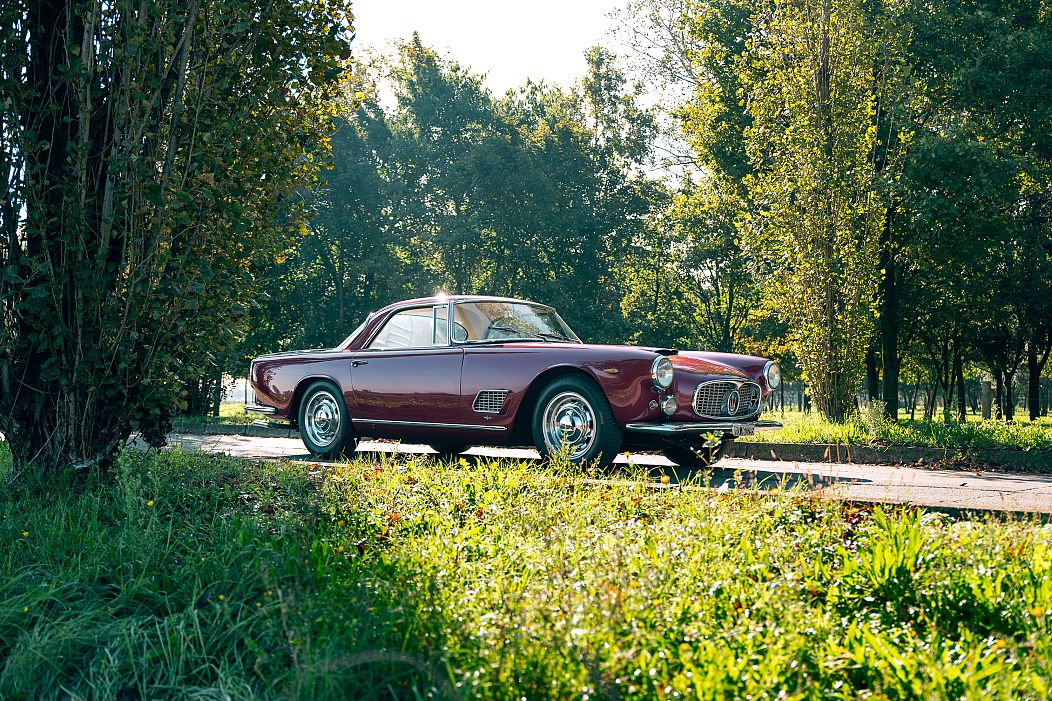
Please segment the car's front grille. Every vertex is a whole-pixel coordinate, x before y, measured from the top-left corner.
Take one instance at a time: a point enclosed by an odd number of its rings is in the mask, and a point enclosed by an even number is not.
[[[700,416],[711,418],[736,418],[749,416],[757,413],[761,403],[761,391],[759,385],[750,381],[728,380],[716,380],[699,384],[696,389],[692,401],[694,412]]]
[[[487,389],[479,392],[474,400],[472,407],[475,412],[487,414],[495,414],[500,412],[506,399],[510,393],[509,390],[491,390]]]

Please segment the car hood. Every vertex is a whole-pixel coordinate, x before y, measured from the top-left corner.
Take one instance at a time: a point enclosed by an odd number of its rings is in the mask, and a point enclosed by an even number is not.
[[[681,351],[673,355],[668,356],[676,370],[683,370],[708,375],[719,375],[735,377],[748,378],[748,375],[730,364],[708,357],[706,353],[698,351]]]
[[[667,356],[676,370],[690,372],[702,375],[710,375],[754,379],[748,371],[758,363],[761,368],[765,360],[748,356],[720,353],[712,353],[701,351],[683,351],[669,348],[634,346],[616,346],[592,344],[581,344],[587,347],[609,351],[614,350],[627,351],[633,354],[637,352]]]

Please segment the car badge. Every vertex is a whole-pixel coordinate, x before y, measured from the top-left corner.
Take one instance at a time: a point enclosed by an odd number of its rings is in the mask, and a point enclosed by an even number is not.
[[[727,402],[727,409],[729,414],[733,415],[737,413],[740,405],[740,395],[738,390],[734,390],[728,395]]]

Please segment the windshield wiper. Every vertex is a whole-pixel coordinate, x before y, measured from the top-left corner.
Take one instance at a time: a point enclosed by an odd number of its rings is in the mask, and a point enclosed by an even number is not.
[[[560,334],[544,332],[537,332],[535,335],[540,338],[546,340],[555,340],[567,342],[574,342],[573,340]]]

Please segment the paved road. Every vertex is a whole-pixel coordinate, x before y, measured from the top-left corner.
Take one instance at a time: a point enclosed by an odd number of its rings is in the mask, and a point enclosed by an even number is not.
[[[820,491],[823,496],[870,502],[909,504],[947,509],[1007,511],[1052,514],[1052,475],[982,473],[875,465],[777,462],[727,458],[721,461],[709,478],[710,487],[717,489],[744,487],[774,489],[781,485],[802,485],[804,489]],[[253,437],[226,435],[172,435],[169,443],[189,449],[258,458],[283,458],[314,461],[298,439]],[[633,453],[626,461],[647,468],[654,481],[667,473],[672,483],[688,475],[661,456]],[[426,446],[363,441],[358,452],[432,453]],[[514,449],[474,448],[466,455],[539,460],[534,450]],[[624,464],[627,458],[620,456],[617,463]],[[686,471],[691,476],[698,477],[693,471]],[[616,468],[610,479],[616,479]]]

